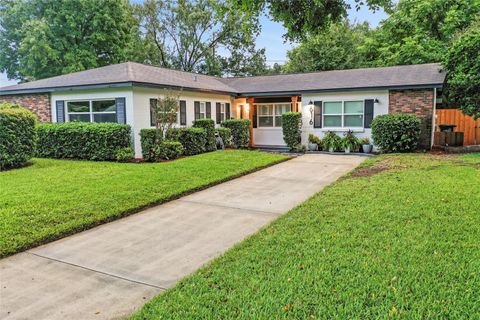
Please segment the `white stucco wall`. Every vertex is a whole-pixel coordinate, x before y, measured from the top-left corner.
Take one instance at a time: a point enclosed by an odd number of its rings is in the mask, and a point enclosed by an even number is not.
[[[165,89],[161,89],[136,87],[133,90],[133,120],[134,124],[133,128],[135,147],[135,151],[136,157],[141,157],[140,130],[144,128],[150,128],[150,99],[161,97],[165,94]],[[186,91],[180,91],[180,100],[186,100],[187,122],[187,126],[191,126],[194,119],[194,101],[198,101],[211,102],[211,118],[216,121],[216,103],[229,103],[233,106],[233,102],[230,96],[224,95]]]
[[[388,113],[389,99],[388,90],[384,90],[380,91],[342,92],[328,93],[306,94],[302,95],[302,144],[306,145],[308,142],[308,136],[312,133],[322,138],[327,131],[333,131],[342,136],[349,128],[336,129],[328,128],[313,128],[313,124],[310,124],[311,116],[310,107],[311,109],[310,101],[320,101],[324,102],[329,101],[350,101],[372,99],[378,99],[379,103],[374,103],[374,117]],[[367,137],[371,139],[371,129],[367,128],[351,128],[355,133],[356,136],[360,138]]]

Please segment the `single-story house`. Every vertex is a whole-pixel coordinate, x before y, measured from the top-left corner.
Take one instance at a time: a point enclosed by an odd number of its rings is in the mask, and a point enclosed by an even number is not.
[[[399,112],[414,113],[424,118],[421,146],[428,149],[432,142],[432,131],[437,97],[441,91],[445,76],[438,64],[428,64],[345,70],[266,76],[223,78],[168,69],[128,62],[0,88],[0,102],[16,103],[25,106],[37,114],[40,121],[64,122],[69,121],[113,122],[129,124],[132,128],[135,153],[137,157],[141,157],[141,150],[139,133],[142,128],[152,127],[151,103],[164,93],[164,89],[179,90],[180,100],[177,126],[189,126],[195,118],[213,118],[218,125],[226,118],[246,118],[251,120],[251,145],[259,147],[285,147],[281,126],[281,114],[290,111],[302,111],[302,141],[305,145],[309,134],[313,133],[321,137],[329,130],[341,134],[351,129],[360,137],[371,137],[371,120],[378,115]]]

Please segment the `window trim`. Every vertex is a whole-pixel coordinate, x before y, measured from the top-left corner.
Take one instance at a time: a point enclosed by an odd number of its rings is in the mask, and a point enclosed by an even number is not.
[[[221,122],[225,121],[226,119],[225,120],[226,114],[226,103],[224,102],[220,102],[220,118]],[[222,110],[223,107],[223,112]]]
[[[116,106],[116,102],[115,98],[100,98],[98,99],[81,99],[65,100],[66,122],[74,122],[70,120],[70,115],[84,115],[88,114],[89,116],[89,122],[92,123],[101,123],[99,122],[95,122],[94,119],[94,115],[101,114],[115,114],[115,118],[116,118],[115,122],[109,122],[112,123],[116,123],[117,121],[117,110],[113,111],[105,111],[103,112],[93,111],[93,102],[96,101],[113,101]],[[89,111],[87,112],[69,112],[68,104],[72,102],[88,102],[89,104]]]
[[[277,103],[255,103],[253,108],[257,108],[257,128],[254,129],[280,130],[283,128],[280,126],[276,126],[276,117],[282,116],[280,115],[276,115],[276,114],[275,110],[277,106],[282,106],[287,105],[290,107],[290,111],[286,111],[291,113],[292,107],[292,103],[284,102],[281,102]],[[260,117],[271,117],[273,118],[272,122],[272,126],[261,126],[260,123]],[[270,115],[261,115],[259,111],[259,106],[270,106],[272,110],[272,114]]]
[[[207,101],[199,101],[199,118],[197,119],[206,119],[206,105]],[[202,105],[203,107],[203,113],[202,110]],[[203,118],[202,116],[203,114]]]
[[[364,125],[365,117],[365,104],[364,100],[331,100],[329,101],[322,101],[322,121],[323,125],[322,128],[328,130],[334,130],[338,129],[342,130],[349,129],[357,130],[361,129],[365,129]],[[345,113],[345,102],[362,102],[362,109],[363,109],[362,113]],[[342,113],[329,114],[325,114],[325,103],[338,103],[341,102],[342,106]],[[362,115],[362,122],[361,126],[345,126],[345,116],[355,116]],[[325,125],[325,116],[341,116],[341,126],[329,126]]]

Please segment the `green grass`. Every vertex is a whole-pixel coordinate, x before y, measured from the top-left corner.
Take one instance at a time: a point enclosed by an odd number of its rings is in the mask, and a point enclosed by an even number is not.
[[[480,319],[480,156],[449,157],[414,154],[383,156],[369,160],[355,172],[324,190],[214,261],[146,304],[132,319],[382,319],[386,318],[419,319]]]
[[[224,181],[246,173],[287,159],[283,156],[259,152],[234,150],[230,151],[207,153],[170,162],[150,164],[74,161],[35,159],[33,165],[24,168],[0,172],[0,256],[5,256],[25,249],[125,215],[147,206],[163,202],[210,185]]]

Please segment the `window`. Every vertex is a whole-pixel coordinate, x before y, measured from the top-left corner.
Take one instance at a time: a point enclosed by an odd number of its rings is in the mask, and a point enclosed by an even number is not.
[[[206,118],[206,102],[200,102],[199,115],[199,119],[203,119]]]
[[[221,103],[220,106],[220,119],[222,123],[225,119],[226,106],[225,103]]]
[[[332,101],[330,102],[324,102],[323,108],[323,119],[324,127],[331,127],[335,128],[348,127],[363,127],[364,121],[364,101]]]
[[[158,110],[159,114],[159,119],[163,119],[166,121],[164,122],[178,123],[178,111],[169,113],[164,110],[164,109],[157,107],[158,99],[152,99],[154,98],[150,99],[150,122],[152,127],[156,127],[156,113]]]
[[[282,127],[282,114],[286,112],[291,112],[291,104],[266,104],[256,105],[258,117],[258,127]]]
[[[115,100],[87,100],[83,101],[67,101],[67,112],[69,121],[94,122],[117,122],[116,107]]]

